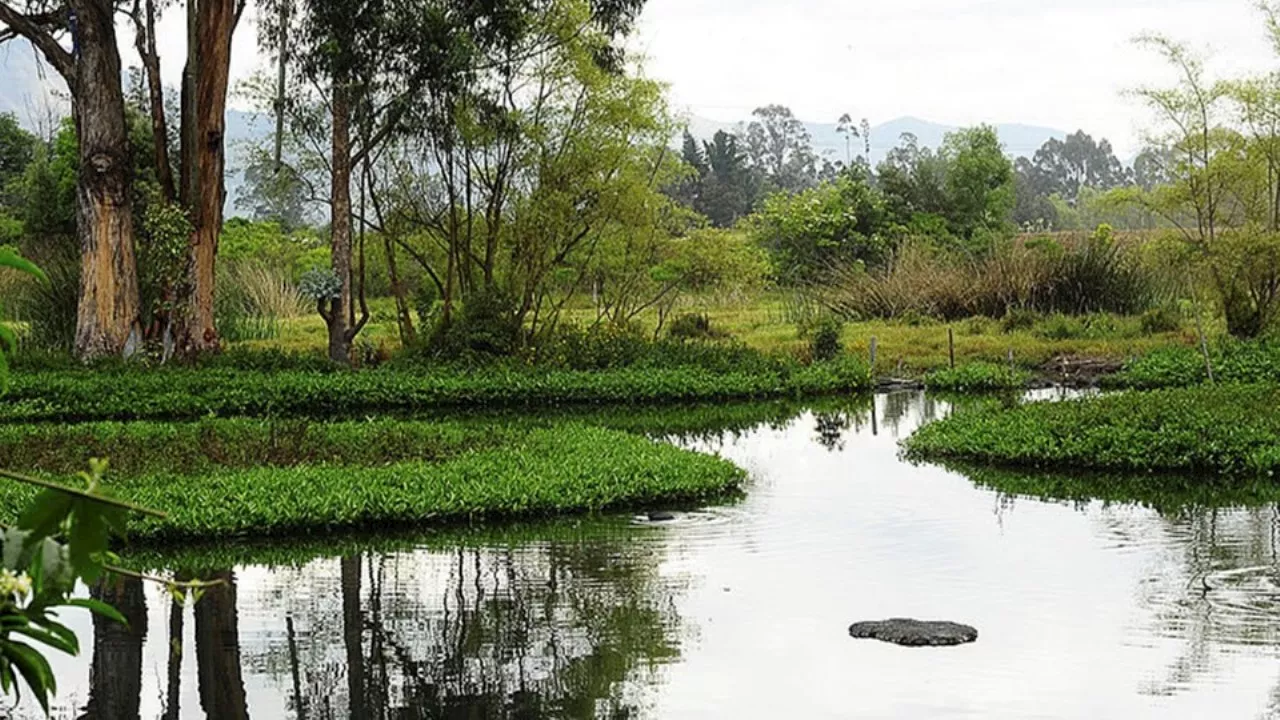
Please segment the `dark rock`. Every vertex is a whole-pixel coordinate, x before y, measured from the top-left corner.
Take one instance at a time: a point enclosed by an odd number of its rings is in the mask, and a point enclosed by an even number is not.
[[[882,621],[857,622],[850,626],[849,633],[853,638],[870,638],[906,646],[949,646],[972,642],[977,639],[978,632],[974,627],[947,621],[924,621],[902,618],[894,618]]]
[[[675,516],[673,513],[665,511],[649,511],[646,516],[649,521],[658,522],[662,522],[675,520]]]

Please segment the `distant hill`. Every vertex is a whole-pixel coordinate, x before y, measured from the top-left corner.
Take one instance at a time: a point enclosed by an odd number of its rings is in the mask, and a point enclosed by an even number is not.
[[[905,133],[914,134],[921,146],[935,148],[940,146],[945,135],[960,128],[908,116],[871,126],[871,159],[873,164],[882,161],[888,151],[900,144],[901,136]],[[1068,133],[1057,129],[1020,124],[996,124],[995,126],[1007,153],[1013,156],[1030,156],[1050,138],[1063,139]],[[836,131],[836,124],[805,122],[815,149],[820,156],[841,159],[846,155],[845,137]],[[709,139],[718,130],[736,132],[739,124],[719,122],[692,115],[688,121],[689,130],[696,138]],[[860,146],[855,145],[855,153],[859,152]]]

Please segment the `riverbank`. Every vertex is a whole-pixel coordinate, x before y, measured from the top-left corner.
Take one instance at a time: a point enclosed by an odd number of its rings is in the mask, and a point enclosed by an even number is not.
[[[1052,402],[1023,403],[1009,407],[987,403],[959,411],[947,418],[925,425],[903,443],[908,457],[922,460],[949,459],[997,466],[1146,472],[1177,472],[1269,477],[1280,467],[1280,386],[1269,384],[1252,385],[1219,385],[1130,392]]]
[[[490,447],[472,447],[440,461],[392,457],[389,465],[363,455],[358,442],[372,435],[355,433],[351,444],[329,448],[339,453],[326,463],[246,467],[221,463],[213,452],[185,468],[160,469],[163,459],[181,452],[162,448],[155,450],[159,460],[135,461],[124,472],[109,472],[101,490],[121,499],[166,513],[163,519],[139,516],[129,518],[129,539],[146,543],[196,540],[204,542],[236,537],[306,536],[333,531],[584,513],[620,507],[697,502],[734,492],[745,478],[745,471],[720,459],[620,431],[575,424],[507,430]],[[34,489],[13,483],[0,484],[0,520],[10,523],[34,495]]]

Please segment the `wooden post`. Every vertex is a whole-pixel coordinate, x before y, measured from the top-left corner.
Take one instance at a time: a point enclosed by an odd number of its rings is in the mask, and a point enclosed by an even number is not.
[[[873,335],[870,339],[870,365],[873,376],[877,359],[877,338]]]
[[[1007,359],[1009,368],[1011,371],[1015,369],[1014,360],[1014,354],[1012,348],[1008,349]]]
[[[954,333],[952,328],[948,327],[947,332],[948,336],[949,356],[949,360],[950,368],[955,369],[955,356]]]

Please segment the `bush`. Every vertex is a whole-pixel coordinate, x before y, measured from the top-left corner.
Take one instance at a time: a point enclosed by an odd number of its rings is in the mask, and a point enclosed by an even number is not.
[[[946,419],[925,426],[905,443],[911,456],[921,458],[947,457],[984,463],[1136,471],[1174,471],[1246,474],[1270,474],[1280,468],[1280,416],[1274,410],[1280,402],[1280,387],[1256,385],[1226,385],[1126,393],[1057,402],[1027,403],[1010,408],[985,407],[956,413]]]
[[[1001,319],[1000,323],[1001,331],[1006,334],[1017,331],[1030,331],[1041,321],[1043,316],[1037,311],[1015,308],[1008,311]]]
[[[728,337],[728,333],[713,327],[708,316],[704,313],[687,313],[679,316],[672,321],[667,332],[669,337],[681,340],[716,340]]]
[[[1165,306],[1160,306],[1145,311],[1140,318],[1140,325],[1142,333],[1148,335],[1180,331],[1182,323],[1181,319],[1177,312]]]
[[[809,332],[809,349],[811,359],[816,362],[826,362],[834,359],[842,353],[841,335],[844,325],[834,317],[828,316],[820,320]]]
[[[468,296],[448,325],[438,323],[429,347],[432,352],[439,357],[454,359],[467,359],[477,356],[509,356],[514,354],[519,346],[522,329],[517,321],[515,301],[495,286],[477,291]]]

